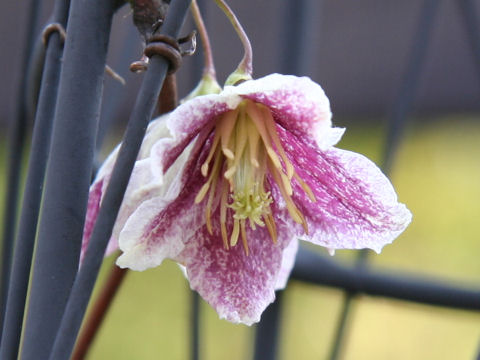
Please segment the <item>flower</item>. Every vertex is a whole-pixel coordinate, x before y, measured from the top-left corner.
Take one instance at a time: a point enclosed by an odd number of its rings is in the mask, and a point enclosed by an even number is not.
[[[370,248],[379,253],[385,244],[391,243],[410,223],[411,215],[405,205],[399,203],[392,185],[375,164],[361,155],[334,147],[345,130],[332,127],[330,105],[321,87],[307,78],[273,74],[260,79],[246,81],[236,86],[226,86],[221,93],[197,97],[186,102],[151,125],[151,129],[162,128],[161,135],[159,131],[149,131],[134,171],[112,238],[112,245],[116,239],[123,254],[117,260],[118,266],[142,270],[160,265],[165,258],[170,258],[185,266],[191,287],[216,309],[220,316],[232,322],[250,324],[259,321],[261,313],[275,298],[274,291],[285,286],[294,262],[299,239],[323,246],[330,250]],[[93,219],[111,166],[107,161],[92,187],[89,209]]]

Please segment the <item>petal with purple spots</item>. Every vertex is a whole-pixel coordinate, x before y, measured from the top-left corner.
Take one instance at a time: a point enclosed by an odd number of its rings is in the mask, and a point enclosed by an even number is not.
[[[200,294],[218,313],[220,317],[235,323],[243,323],[249,325],[259,321],[263,311],[275,298],[274,292],[281,266],[283,249],[280,243],[274,245],[266,229],[260,228],[253,232],[247,228],[247,236],[249,240],[250,255],[246,255],[241,246],[236,246],[225,251],[219,227],[214,228],[213,237],[204,227],[187,241],[185,249],[179,256],[177,260],[186,266],[190,286]]]
[[[309,185],[315,196],[316,201],[311,201],[298,183],[294,183],[294,196],[295,202],[308,221],[309,232],[304,239],[331,249],[353,249],[370,248],[379,253],[383,246],[393,241],[409,225],[411,218],[411,214],[405,206],[397,201],[397,197],[392,185],[388,179],[375,164],[360,154],[334,148],[324,151],[313,148],[298,138],[283,131],[283,141],[289,143],[286,148],[300,178]]]

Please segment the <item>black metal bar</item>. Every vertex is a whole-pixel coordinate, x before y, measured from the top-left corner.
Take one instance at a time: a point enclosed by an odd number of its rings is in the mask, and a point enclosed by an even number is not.
[[[70,8],[65,47],[52,135],[50,157],[47,168],[44,197],[42,205],[27,315],[22,348],[22,360],[48,359],[77,269],[88,194],[103,83],[104,70],[112,16],[117,4],[115,0],[98,1],[94,0],[73,0]]]
[[[306,71],[310,68],[311,56],[308,52],[309,43],[321,18],[321,13],[317,10],[322,4],[324,0],[300,0],[296,1],[289,1],[285,3],[285,10],[283,23],[285,24],[283,36],[278,38],[281,42],[281,53],[279,57],[281,62],[280,67],[282,72],[286,74],[305,75]]]
[[[477,71],[477,75],[480,82],[480,27],[478,15],[478,9],[475,0],[462,0],[457,2],[459,6],[462,15],[464,19],[464,24],[466,29],[467,35],[469,39],[472,51],[473,60]]]
[[[440,5],[442,0],[425,0],[422,7],[418,26],[414,36],[413,43],[405,74],[403,78],[399,93],[389,120],[389,125],[387,131],[387,135],[382,162],[382,169],[386,174],[390,173],[395,153],[398,147],[404,127],[406,118],[411,111],[413,103],[415,99],[419,85],[422,70],[427,56],[428,46],[430,42],[434,22]]]
[[[29,119],[35,119],[36,111],[38,104],[41,85],[41,81],[43,74],[45,65],[47,48],[48,45],[44,44],[39,35],[37,38],[32,51],[27,76],[27,88],[24,95],[27,115]],[[47,21],[47,24],[53,21],[54,15]]]
[[[137,98],[112,174],[110,182],[105,194],[93,231],[85,259],[75,280],[55,343],[49,359],[53,360],[68,359],[70,355],[96,280],[106,247],[114,224],[147,126],[152,116],[169,64],[168,60],[160,56],[154,56],[150,61],[148,71],[144,79]],[[160,33],[176,38],[179,32],[190,4],[190,0],[175,0],[170,4],[167,16]]]
[[[50,146],[51,132],[57,94],[63,48],[63,41],[58,33],[52,33],[48,40],[44,71],[39,100],[39,105],[34,127],[31,151],[18,232],[15,244],[15,249],[9,288],[4,326],[4,335],[1,342],[0,351],[0,359],[13,359],[17,357],[22,325],[33,251],[46,165]],[[70,0],[60,0],[55,3],[53,20],[65,26],[67,19]]]
[[[112,86],[109,87],[110,92],[105,96],[102,104],[100,120],[97,136],[96,146],[97,154],[103,143],[105,138],[112,126],[116,126],[120,122],[116,118],[118,115],[118,105],[127,100],[127,97],[131,96],[131,91],[127,91],[127,87],[112,79],[108,79]],[[138,47],[141,38],[137,30],[133,25],[127,29],[123,29],[122,33],[115,35],[122,39],[123,43],[119,51],[115,52],[115,56],[110,65],[122,76],[126,79],[128,75],[126,72],[129,72],[128,67],[125,67]],[[121,17],[121,14],[116,15]]]
[[[20,173],[22,165],[22,160],[25,149],[25,139],[28,115],[26,110],[25,97],[24,95],[27,88],[27,75],[29,62],[31,57],[40,10],[41,2],[34,0],[30,0],[26,6],[28,13],[28,17],[25,26],[26,30],[22,57],[21,74],[17,96],[17,102],[14,116],[10,124],[8,132],[7,171],[7,176],[3,220],[3,225],[1,249],[0,274],[0,339],[2,335],[3,322],[6,303],[8,286],[17,217],[20,177]]]
[[[279,338],[280,337],[281,323],[281,312],[283,300],[283,291],[278,291],[276,294],[276,300],[266,309],[262,315],[261,321],[256,325],[254,355],[254,360],[272,360],[277,359]]]
[[[191,302],[190,306],[191,310],[191,315],[190,338],[190,356],[191,360],[200,360],[200,345],[199,347],[200,341],[200,298],[199,294],[195,291],[191,291]]]
[[[434,279],[410,274],[393,273],[386,270],[359,269],[354,266],[345,266],[325,256],[312,252],[301,247],[297,256],[298,260],[293,270],[292,275],[294,279],[316,284],[343,289],[356,295],[361,294],[372,295],[436,306],[447,307],[457,309],[480,311],[480,289],[474,289],[446,284]]]
[[[398,148],[408,114],[411,110],[413,102],[415,98],[419,83],[422,68],[424,64],[434,22],[441,0],[425,0],[422,6],[419,23],[414,38],[410,56],[397,99],[394,105],[393,110],[388,123],[385,146],[384,147],[382,162],[382,169],[386,174],[390,173],[394,158],[394,155]],[[345,297],[331,352],[329,358],[332,360],[338,359],[342,345],[346,329],[354,293],[347,293]],[[368,251],[364,250],[359,253],[356,263],[358,267],[364,267],[367,262]]]
[[[335,334],[332,348],[330,352],[330,359],[334,360],[339,358],[340,354],[344,341],[345,334],[347,330],[347,326],[350,316],[352,303],[354,298],[354,293],[350,292],[345,292],[342,306],[342,310],[340,312],[340,317],[336,326]]]

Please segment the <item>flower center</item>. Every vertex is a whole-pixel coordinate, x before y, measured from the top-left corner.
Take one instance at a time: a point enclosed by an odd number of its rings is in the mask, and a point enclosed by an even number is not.
[[[273,117],[269,109],[263,105],[245,99],[236,109],[223,114],[217,121],[210,151],[201,168],[201,173],[207,180],[196,196],[195,203],[199,203],[207,198],[205,214],[207,230],[213,235],[211,219],[212,208],[217,189],[220,189],[220,220],[222,239],[226,249],[235,246],[241,237],[245,253],[249,254],[246,232],[247,220],[251,229],[255,230],[257,226],[266,227],[273,242],[277,241],[276,225],[270,206],[273,201],[269,188],[270,184],[266,179],[268,173],[278,187],[292,219],[303,226],[306,233],[308,233],[307,221],[291,199],[293,192],[291,179],[295,178],[310,199],[315,202],[315,196],[309,187],[296,173],[292,164],[288,159],[281,144]],[[227,230],[227,214],[233,214],[233,228],[229,237]]]

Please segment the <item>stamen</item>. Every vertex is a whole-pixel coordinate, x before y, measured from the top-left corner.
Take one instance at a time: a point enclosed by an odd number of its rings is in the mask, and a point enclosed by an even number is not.
[[[282,168],[280,160],[272,146],[267,130],[265,127],[263,114],[258,110],[257,105],[251,102],[247,102],[247,113],[252,121],[255,125],[257,129],[259,134],[262,139],[268,154],[273,163],[277,169],[281,170]]]
[[[268,163],[271,174],[277,184],[280,191],[286,203],[288,211],[293,220],[298,223],[303,225],[304,229],[306,228],[306,222],[304,217],[302,213],[298,210],[290,196],[287,191],[283,185],[283,182],[280,175],[278,170],[273,165],[270,160]]]
[[[244,247],[245,254],[248,256],[249,254],[249,249],[247,241],[245,225],[245,220],[241,220],[240,223],[241,234],[243,247]]]
[[[280,173],[283,185],[288,196],[292,196],[293,192],[293,191],[290,180],[290,179],[282,172]]]
[[[210,189],[209,197],[208,198],[206,208],[205,210],[206,222],[207,229],[211,236],[213,233],[211,221],[211,213],[212,205],[215,193],[218,177],[214,177]]]
[[[225,156],[230,159],[234,160],[234,155],[232,150],[228,148],[229,143],[231,138],[231,134],[237,119],[238,113],[238,109],[234,110],[226,113],[219,119],[217,127],[221,137],[221,142],[222,150]]]
[[[195,198],[195,203],[197,204],[201,202],[207,193],[210,186],[210,182],[208,180],[202,187],[198,193],[197,194]]]
[[[259,104],[259,106],[263,115],[265,126],[283,161],[284,161],[288,178],[291,180],[295,172],[292,164],[289,160],[282,146],[276,129],[276,125],[271,113],[269,109]]]
[[[230,167],[226,172],[225,170],[224,177],[229,180],[233,177],[233,176],[236,170],[236,168],[237,167],[234,166]]]
[[[231,236],[230,242],[230,246],[234,247],[237,244],[239,235],[239,224],[240,220],[235,218],[234,219],[234,224]]]
[[[211,148],[206,160],[205,161],[201,167],[201,173],[205,178],[208,174],[209,164],[217,148],[220,139],[220,135],[217,131],[215,133]]]
[[[316,198],[313,192],[309,186],[303,181],[297,173],[294,173],[294,178],[298,181],[300,185],[307,195],[312,202],[316,202]]]
[[[246,118],[243,110],[242,110],[238,119],[236,123],[235,150],[236,157],[234,161],[235,165],[239,165],[238,164],[242,158],[243,153],[247,143],[247,137]]]
[[[221,155],[218,151],[215,158],[213,169],[207,181],[202,187],[196,196],[195,201],[196,204],[200,203],[203,199],[207,193],[214,178],[217,178],[219,174],[219,168],[221,157]]]
[[[271,238],[274,244],[278,243],[277,242],[277,238],[276,225],[272,215],[271,214],[267,214],[264,218],[265,223],[268,230]]]
[[[259,164],[257,158],[255,157],[259,154],[257,154],[257,150],[259,142],[259,138],[260,136],[253,122],[251,121],[247,121],[247,128],[249,143],[250,158],[250,162],[255,168],[259,168]]]
[[[220,221],[222,238],[224,246],[224,247],[227,251],[229,249],[228,240],[228,236],[226,226],[227,203],[228,191],[228,186],[227,182],[223,181],[222,180],[221,190],[222,188],[220,207]]]

